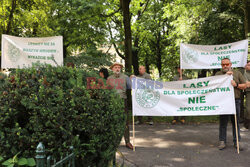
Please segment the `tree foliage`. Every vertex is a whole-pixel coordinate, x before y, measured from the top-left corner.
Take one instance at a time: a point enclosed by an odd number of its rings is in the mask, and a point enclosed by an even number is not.
[[[219,44],[237,41],[245,38],[244,29],[245,14],[246,4],[245,0],[238,1],[234,0],[223,1],[219,0],[139,0],[135,1],[131,1],[129,7],[132,41],[132,64],[134,73],[138,75],[138,68],[139,64],[145,65],[148,71],[154,69],[158,69],[161,79],[171,79],[175,66],[178,66],[179,58],[179,46],[180,42],[198,44]],[[95,50],[104,45],[113,45],[116,49],[118,55],[125,60],[125,44],[124,17],[122,5],[125,1],[121,0],[53,0],[3,0],[0,10],[0,33],[6,33],[11,35],[31,37],[34,36],[43,36],[62,35],[64,38],[64,57],[74,55],[77,51],[90,52],[87,50]],[[110,61],[109,55],[106,60]],[[131,64],[127,65],[131,68]],[[127,64],[129,59],[126,59]]]

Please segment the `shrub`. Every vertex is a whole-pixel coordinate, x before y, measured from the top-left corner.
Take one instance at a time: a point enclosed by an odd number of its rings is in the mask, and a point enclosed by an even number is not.
[[[6,76],[5,74],[0,72],[0,87],[4,84]]]
[[[9,77],[5,79],[5,82],[1,82],[0,91],[0,154],[8,159],[20,151],[23,157],[34,157],[36,147],[39,142],[43,142],[47,150],[48,154],[59,157],[62,152],[66,152],[72,144],[76,151],[78,166],[106,166],[109,160],[111,160],[119,144],[124,131],[125,119],[122,102],[118,95],[112,90],[94,89],[86,89],[87,83],[86,77],[97,77],[97,74],[83,70],[64,67],[51,67],[49,66],[45,68],[31,69],[19,69],[11,73]]]

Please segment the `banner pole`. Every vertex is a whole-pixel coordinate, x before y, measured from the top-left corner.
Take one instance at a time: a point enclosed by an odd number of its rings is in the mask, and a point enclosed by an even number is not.
[[[239,138],[238,133],[238,129],[237,124],[238,126],[237,121],[237,117],[235,113],[235,129],[236,133],[235,131],[236,135],[237,148],[237,152],[239,155],[239,141],[238,136]]]
[[[135,129],[134,118],[134,114],[132,118],[133,122],[133,150],[135,153]]]
[[[180,67],[180,80],[182,80],[182,69]]]

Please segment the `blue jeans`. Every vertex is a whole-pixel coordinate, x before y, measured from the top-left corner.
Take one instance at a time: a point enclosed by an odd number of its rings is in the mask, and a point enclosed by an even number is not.
[[[235,120],[234,115],[220,115],[219,118],[220,122],[219,127],[219,139],[220,141],[224,141],[226,144],[227,140],[227,127],[229,117],[231,119],[232,127],[233,138],[233,142],[236,143],[236,135],[235,124]],[[236,110],[237,122],[238,136],[240,142],[241,139],[240,135],[239,122],[240,108],[241,100],[239,99],[235,99]]]

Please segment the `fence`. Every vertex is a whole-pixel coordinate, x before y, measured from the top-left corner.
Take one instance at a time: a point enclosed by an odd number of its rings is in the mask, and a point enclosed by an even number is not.
[[[49,155],[46,159],[46,153],[44,145],[40,142],[37,147],[36,152],[36,167],[75,167],[75,155],[73,151],[74,151],[72,145],[70,148],[71,153],[66,155],[67,156],[63,157],[57,162],[50,156]],[[52,161],[54,161],[53,163],[52,165]]]

